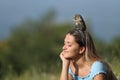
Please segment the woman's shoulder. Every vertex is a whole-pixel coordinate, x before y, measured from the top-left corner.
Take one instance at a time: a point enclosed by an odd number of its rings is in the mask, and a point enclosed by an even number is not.
[[[101,61],[96,61],[92,64],[91,69],[91,71],[90,71],[93,76],[94,76],[101,73],[106,74],[107,72],[107,70],[105,64]]]
[[[101,61],[95,61],[92,65],[91,67],[91,71],[100,71],[98,70],[102,71],[100,70],[105,71],[106,71],[106,67],[104,63]]]

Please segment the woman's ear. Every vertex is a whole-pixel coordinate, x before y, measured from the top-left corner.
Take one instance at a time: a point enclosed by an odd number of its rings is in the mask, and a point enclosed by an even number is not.
[[[83,46],[84,47],[80,47],[79,53],[81,54],[84,53],[86,48]]]

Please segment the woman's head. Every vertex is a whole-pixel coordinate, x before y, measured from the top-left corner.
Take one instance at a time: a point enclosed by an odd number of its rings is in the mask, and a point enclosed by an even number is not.
[[[66,58],[70,58],[68,59],[72,58],[71,59],[76,57],[77,55],[78,57],[79,51],[79,45],[75,40],[74,36],[68,33],[65,38],[64,40],[64,44],[63,49],[65,59]]]
[[[86,45],[84,33],[83,33],[86,29],[85,24],[81,16],[80,15],[76,15],[75,14],[74,19],[76,25],[75,29],[72,30],[68,32],[68,33],[65,38],[64,42],[63,51],[68,54],[64,54],[65,57],[68,58],[73,58],[86,51],[85,50]],[[82,21],[82,25],[81,23]]]
[[[99,57],[96,53],[96,50],[92,39],[91,35],[87,32],[85,23],[81,15],[77,14],[78,15],[75,15],[73,19],[75,23],[75,28],[67,33],[74,37],[75,42],[79,45],[79,48],[82,47],[86,48],[84,50],[86,51],[82,51],[85,53],[83,53],[85,57],[87,60],[91,60],[92,58],[92,60],[99,59]]]

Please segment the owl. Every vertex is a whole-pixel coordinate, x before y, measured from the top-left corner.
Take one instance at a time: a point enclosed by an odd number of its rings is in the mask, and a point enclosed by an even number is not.
[[[73,16],[73,20],[75,24],[76,28],[80,29],[81,31],[85,31],[86,30],[86,26],[82,17],[80,14],[77,14]]]

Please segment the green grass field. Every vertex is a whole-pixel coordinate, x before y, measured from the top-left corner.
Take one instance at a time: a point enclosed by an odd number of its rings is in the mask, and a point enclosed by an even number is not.
[[[40,72],[34,68],[30,69],[26,71],[22,74],[19,76],[18,76],[14,74],[9,74],[5,76],[4,75],[4,80],[59,80],[60,72],[56,73],[58,72],[54,73]],[[119,68],[120,64],[118,64],[112,67],[112,68],[117,76],[118,80],[120,80],[120,69]]]
[[[29,70],[25,72],[21,75],[20,76],[16,76],[15,74],[9,74],[3,78],[5,79],[3,80],[59,80],[59,72],[58,74],[48,73],[44,72],[40,73],[38,71],[34,70],[30,71],[32,70]]]

